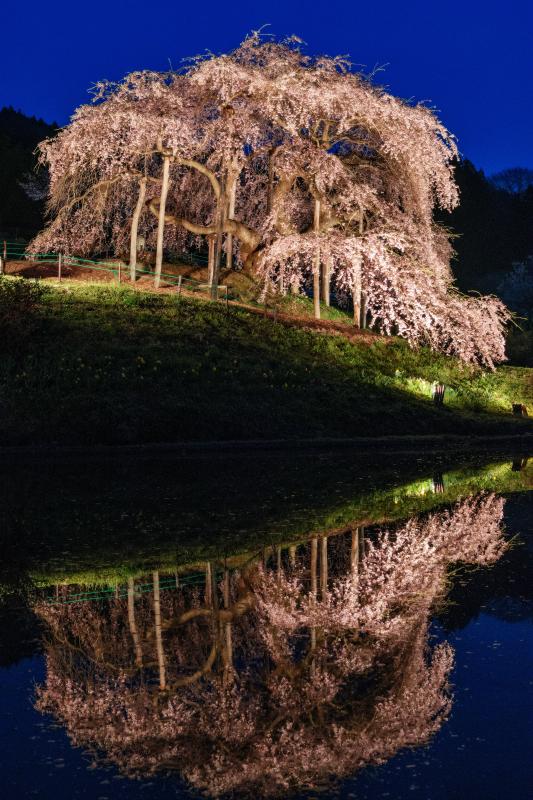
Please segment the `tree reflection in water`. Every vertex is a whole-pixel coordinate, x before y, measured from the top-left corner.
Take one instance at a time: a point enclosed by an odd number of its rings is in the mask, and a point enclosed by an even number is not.
[[[131,579],[127,598],[104,603],[49,605],[40,601],[35,610],[48,624],[46,684],[38,688],[37,707],[53,714],[65,725],[74,743],[116,763],[128,775],[142,775],[174,768],[195,787],[213,795],[231,792],[272,796],[353,774],[362,766],[386,760],[403,747],[420,745],[438,730],[452,706],[448,679],[453,659],[448,644],[430,647],[428,633],[430,613],[444,598],[451,564],[458,562],[482,565],[494,564],[506,549],[502,528],[503,500],[491,494],[459,502],[452,510],[413,520],[391,531],[382,530],[363,539],[357,529],[339,534],[312,538],[309,542],[252,562],[231,574],[225,570],[220,581],[214,564],[207,567],[205,587],[184,587],[160,595],[158,572],[153,575],[153,594],[137,596]]]

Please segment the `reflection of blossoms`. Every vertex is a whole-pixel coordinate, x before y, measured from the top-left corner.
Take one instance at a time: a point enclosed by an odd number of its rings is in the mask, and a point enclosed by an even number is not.
[[[262,570],[255,585],[255,597],[258,610],[273,627],[293,630],[303,625],[315,625],[327,630],[337,630],[358,628],[379,637],[396,633],[400,635],[409,618],[427,607],[444,588],[447,565],[456,560],[484,566],[498,561],[505,547],[500,531],[504,500],[493,495],[475,499],[468,499],[456,505],[452,511],[434,514],[423,520],[412,519],[393,533],[386,531],[379,533],[373,541],[368,542],[362,573],[352,572],[335,580],[318,604],[312,594],[304,593],[303,582],[298,573],[292,576],[276,575]]]
[[[450,511],[411,521],[394,531],[383,531],[361,543],[356,531],[313,540],[286,555],[279,550],[276,567],[258,565],[206,588],[206,598],[190,588],[162,596],[158,613],[159,596],[118,599],[104,605],[52,607],[40,604],[36,611],[50,623],[46,684],[38,690],[37,708],[55,714],[66,726],[74,743],[105,754],[128,774],[146,774],[162,769],[176,769],[194,786],[214,796],[229,792],[270,796],[348,775],[367,764],[383,762],[403,747],[420,745],[439,729],[451,706],[447,682],[453,655],[447,643],[428,651],[429,610],[443,594],[447,567],[451,562],[493,563],[505,549],[500,528],[504,501],[491,495],[461,502]],[[164,665],[164,689],[159,685]]]

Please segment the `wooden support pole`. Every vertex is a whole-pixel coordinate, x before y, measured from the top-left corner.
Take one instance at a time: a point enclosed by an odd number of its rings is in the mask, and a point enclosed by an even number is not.
[[[211,287],[213,282],[214,268],[215,246],[215,239],[213,235],[208,235],[208,269],[207,282],[209,287]]]
[[[158,218],[156,250],[156,259],[154,275],[154,288],[159,288],[160,284],[163,258],[163,246],[166,206],[168,191],[170,167],[170,157],[164,154],[163,161],[162,182]]]
[[[58,281],[61,282],[62,278],[62,262],[63,258],[62,253],[58,254]]]
[[[316,250],[313,267],[313,296],[314,316],[316,319],[320,319],[320,248],[317,240]],[[318,235],[320,228],[320,201],[315,198],[314,205],[314,215],[313,230]]]

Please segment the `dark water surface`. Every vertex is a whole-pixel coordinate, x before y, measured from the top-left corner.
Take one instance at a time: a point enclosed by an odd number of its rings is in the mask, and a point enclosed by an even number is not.
[[[59,461],[0,466],[0,798],[127,798],[148,800],[233,794],[237,797],[499,799],[533,797],[533,464],[521,455],[463,459],[440,456],[375,457],[350,454],[307,453],[288,457],[279,455],[93,462]]]

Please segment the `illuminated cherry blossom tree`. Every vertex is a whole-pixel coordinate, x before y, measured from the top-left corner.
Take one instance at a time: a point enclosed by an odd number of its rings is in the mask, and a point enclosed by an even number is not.
[[[505,358],[503,329],[509,314],[497,298],[462,297],[453,288],[448,233],[432,221],[435,205],[450,211],[459,200],[451,166],[458,153],[454,139],[429,108],[400,101],[352,70],[347,59],[306,56],[295,39],[279,42],[264,40],[256,33],[230,54],[195,59],[180,73],[164,74],[141,72],[129,75],[119,84],[99,84],[94,105],[79,108],[70,125],[41,147],[41,156],[51,173],[50,225],[34,245],[88,251],[105,243],[124,251],[124,229],[130,233],[130,266],[134,277],[137,234],[140,229],[156,249],[156,286],[160,280],[164,244],[209,240],[209,282],[215,297],[224,249],[229,267],[237,265],[262,282],[264,292],[312,289],[316,317],[320,316],[320,300],[329,305],[332,285],[338,299],[350,298],[357,326],[363,318],[387,334],[398,333],[414,345],[422,343],[469,362],[490,366]]]

